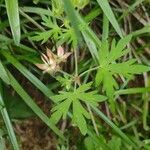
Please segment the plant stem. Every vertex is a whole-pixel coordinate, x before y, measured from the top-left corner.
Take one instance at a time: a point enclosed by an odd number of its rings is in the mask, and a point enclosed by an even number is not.
[[[98,69],[99,67],[100,69],[100,66],[96,66],[98,67],[95,67],[85,71],[78,76],[80,77],[87,73]]]
[[[74,49],[74,53],[75,65],[75,77],[78,77],[78,53],[77,49],[78,48]],[[75,90],[77,86],[77,82],[75,82],[74,85],[74,90]]]
[[[96,133],[97,135],[98,137],[99,135],[99,131],[98,133],[97,125],[96,125],[94,117],[89,104],[86,104],[91,117],[92,122]]]

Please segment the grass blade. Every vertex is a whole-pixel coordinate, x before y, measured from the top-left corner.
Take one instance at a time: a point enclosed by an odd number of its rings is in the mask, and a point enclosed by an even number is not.
[[[101,44],[101,42],[97,36],[87,24],[83,18],[81,17],[79,13],[77,13],[77,17],[79,21],[81,29],[80,30],[87,45],[92,56],[94,56],[94,59],[95,57],[98,62],[98,53],[97,48],[100,48]],[[93,49],[94,47],[94,51]]]
[[[5,69],[0,59],[0,78],[7,84],[9,84],[9,78]]]
[[[94,19],[101,14],[102,14],[102,10],[99,8],[93,8],[84,18],[84,20],[88,23],[92,21]]]
[[[93,41],[86,32],[82,32],[82,34],[86,43],[93,58],[93,60],[96,60],[94,61],[98,60],[98,52],[94,42]]]
[[[9,71],[10,82],[11,81],[10,83],[13,88],[24,101],[32,110],[42,121],[56,133],[60,138],[64,139],[64,137],[62,133],[60,131],[55,125],[51,123],[49,119],[44,113],[37,105],[33,100],[25,91],[13,76]]]
[[[7,129],[10,140],[12,144],[14,150],[19,150],[19,145],[18,145],[16,137],[11,123],[7,110],[4,103],[2,93],[3,95],[2,89],[2,85],[0,82],[0,103],[2,104],[3,108],[1,108],[1,113]]]
[[[78,19],[76,15],[75,10],[70,0],[63,0],[64,8],[67,15],[71,23],[72,27],[73,27],[76,34],[76,37],[79,37],[77,38],[79,43],[80,43],[82,39],[81,36],[78,25]]]
[[[97,1],[104,13],[107,17],[110,22],[118,34],[121,38],[123,37],[122,32],[117,21],[113,12],[109,4],[108,0],[97,0]]]
[[[19,14],[18,5],[18,1],[16,0],[5,0],[7,13],[9,21],[10,26],[14,41],[16,45],[19,45],[20,41],[20,23]]]
[[[123,141],[125,141],[129,144],[133,146],[133,147],[137,149],[137,145],[136,147],[135,143],[132,143],[134,142],[130,140],[117,126],[103,114],[100,110],[93,106],[91,106],[91,107],[99,117],[105,121],[110,127],[112,127],[113,130],[119,135],[121,136],[119,137],[123,137],[121,138],[125,140]]]
[[[80,31],[81,29],[81,32],[86,32],[90,38],[91,39],[92,39],[94,43],[95,43],[97,47],[100,47],[101,45],[101,41],[100,40],[90,27],[88,26],[86,21],[81,17],[79,13],[77,13],[77,16],[81,27]]]
[[[43,8],[37,7],[20,7],[20,9],[24,12],[30,13],[34,13],[40,15],[44,15],[53,16],[53,14],[48,8],[48,10]]]

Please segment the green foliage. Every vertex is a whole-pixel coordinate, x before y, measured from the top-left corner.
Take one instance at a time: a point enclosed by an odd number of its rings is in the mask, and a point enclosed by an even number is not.
[[[121,150],[122,144],[121,143],[121,139],[118,137],[114,137],[116,136],[112,137],[112,138],[108,143],[109,147],[113,150],[115,149],[116,150]]]
[[[119,137],[113,136],[111,140],[109,140],[106,144],[106,142],[103,136],[98,137],[95,135],[91,135],[93,136],[88,136],[86,139],[85,137],[84,144],[86,148],[86,150],[122,150],[122,146],[121,139]]]
[[[20,43],[20,35],[21,37],[20,32],[20,24],[19,11],[18,4],[18,0],[14,0],[8,1],[10,0],[5,0],[7,13],[9,22],[13,37],[14,41],[17,45]]]
[[[104,1],[98,0],[97,1],[104,13],[107,17],[114,28],[118,34],[121,38],[123,37],[122,34],[122,32],[117,21],[113,12],[109,4],[109,1],[107,0],[102,0]]]
[[[49,29],[43,32],[36,32],[36,35],[31,37],[32,40],[37,41],[42,41],[42,43],[40,44],[42,44],[48,41],[51,38],[55,43],[57,40],[58,45],[61,45],[65,43],[72,44],[73,46],[76,45],[77,41],[77,37],[72,27],[71,28],[67,19],[64,20],[64,24],[63,22],[62,25],[58,25],[57,21],[58,21],[55,17],[52,18],[48,16],[42,16],[42,21],[43,19],[42,25],[43,25],[47,28]],[[60,21],[62,20],[58,20]]]
[[[35,33],[38,34],[30,39],[37,41],[41,41],[42,39],[42,43],[40,44],[42,44],[49,40],[49,38],[51,38],[52,36],[53,40],[57,40],[60,35],[62,34],[61,29],[57,24],[56,20],[55,18],[51,18],[47,16],[42,16],[42,20],[43,20],[42,24],[50,29],[44,32],[39,32]]]
[[[0,23],[0,55],[0,77],[2,84],[0,91],[0,108],[1,112],[0,119],[0,149],[6,149],[5,143],[5,138],[9,137],[14,149],[19,149],[11,123],[11,118],[15,123],[18,118],[21,121],[25,118],[38,116],[55,134],[51,134],[55,140],[58,150],[78,149],[97,150],[114,150],[150,149],[149,131],[149,105],[150,77],[148,71],[150,71],[149,50],[148,38],[150,31],[149,20],[148,1],[140,0],[127,1],[91,0],[31,0],[33,1],[25,0],[21,1],[15,0],[0,0],[0,10],[1,14]],[[36,67],[40,60],[40,53],[46,69],[54,67],[54,74],[49,75],[47,72],[43,72]],[[59,71],[56,71],[58,64],[53,61],[59,56],[63,57],[69,55],[71,56],[63,62],[59,62]],[[78,127],[82,135],[76,130],[68,128],[71,119],[72,124]],[[46,48],[56,51],[58,55],[52,55],[51,52],[45,53]],[[40,97],[40,107],[36,104],[39,100],[35,94],[41,92]],[[51,119],[46,114],[48,108],[52,112]],[[57,50],[57,47],[63,45],[63,49]],[[42,104],[46,104],[46,109],[41,106]],[[59,130],[55,124],[59,122]],[[72,55],[66,53],[72,51]],[[98,94],[102,92],[105,96]],[[61,91],[57,96],[57,91]],[[31,85],[32,90],[28,89]],[[16,138],[21,141],[19,136]],[[108,103],[104,100],[108,99]],[[95,80],[95,87],[93,84]],[[131,36],[133,37],[131,42]]]
[[[56,81],[57,79],[60,83],[63,88],[64,86],[66,90],[70,90],[71,88],[72,81],[67,75],[63,75],[65,76],[63,77],[60,76],[56,77]]]
[[[55,14],[57,16],[61,16],[62,15],[64,11],[63,4],[63,0],[59,1],[61,0],[52,0],[52,11],[55,17]],[[76,8],[81,9],[85,7],[89,2],[89,0],[70,0],[73,6],[73,8]]]
[[[9,84],[10,80],[9,82],[9,78],[5,69],[0,59],[0,71],[1,69],[0,74],[0,78],[7,84]]]
[[[61,92],[59,93],[61,94],[50,97],[58,104],[52,109],[53,113],[50,119],[55,123],[57,123],[60,119],[62,116],[64,120],[65,119],[72,104],[72,108],[73,118],[72,117],[73,123],[74,123],[78,126],[81,132],[81,133],[85,135],[87,132],[87,126],[85,118],[89,119],[89,114],[82,103],[97,106],[99,102],[106,100],[106,97],[101,95],[97,94],[97,91],[95,91],[85,92],[91,89],[91,84],[93,83],[88,83],[82,85],[78,88],[72,92]]]
[[[99,63],[100,65],[96,75],[95,82],[96,86],[99,86],[102,82],[104,91],[106,91],[106,95],[109,97],[109,101],[113,110],[114,110],[114,103],[113,98],[114,100],[114,94],[115,90],[119,88],[119,86],[115,78],[115,77],[120,76],[122,76],[126,78],[127,79],[131,78],[131,76],[145,72],[149,71],[150,69],[150,67],[136,63],[136,59],[133,59],[127,60],[124,62],[119,63],[119,58],[120,58],[125,55],[129,52],[129,49],[126,49],[126,45],[128,44],[131,39],[131,36],[126,36],[126,37],[122,39],[116,44],[116,42],[117,41],[113,40],[111,46],[109,46],[108,41],[103,41],[101,46],[99,50]],[[109,47],[111,47],[110,50],[109,52]]]

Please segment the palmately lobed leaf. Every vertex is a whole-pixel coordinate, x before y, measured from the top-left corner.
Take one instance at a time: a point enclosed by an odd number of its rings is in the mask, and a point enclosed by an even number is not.
[[[103,88],[103,89],[106,93],[109,99],[109,101],[113,109],[114,109],[114,94],[115,90],[119,88],[118,84],[114,76],[118,76],[122,75],[124,77],[128,78],[137,74],[139,74],[145,72],[150,71],[150,66],[146,66],[141,64],[136,63],[136,59],[131,59],[124,62],[119,63],[118,64],[116,60],[125,55],[129,52],[129,49],[126,49],[127,44],[129,43],[132,37],[130,34],[122,39],[116,44],[115,38],[112,42],[111,46],[109,46],[109,44],[107,40],[102,42],[101,46],[99,50],[99,61],[100,65],[96,75],[95,82],[96,87],[98,87],[101,83]],[[109,50],[110,48],[110,52]]]
[[[131,35],[124,37],[123,39],[119,40],[120,41],[116,44],[115,40],[113,40],[111,47],[111,49],[107,59],[108,63],[108,64],[114,61],[115,61],[129,52],[129,49],[126,49],[127,44],[129,43],[132,37]]]
[[[108,67],[108,68],[113,74],[117,74],[122,75],[128,78],[128,77],[138,74],[145,72],[150,71],[150,67],[148,66],[147,66],[140,64],[136,64],[136,60],[135,59],[131,59],[131,60],[121,63],[114,64],[110,64]]]
[[[56,101],[56,105],[52,110],[53,114],[51,116],[50,120],[56,124],[61,118],[65,119],[67,115],[67,114],[71,108],[71,103],[73,106],[71,111],[73,114],[73,121],[79,128],[82,134],[85,135],[87,132],[86,119],[89,119],[90,117],[89,113],[87,112],[82,103],[89,104],[95,106],[97,106],[99,102],[101,102],[107,99],[107,97],[102,95],[100,95],[96,92],[98,91],[92,91],[86,92],[91,89],[92,82],[89,83],[85,84],[84,84],[80,86],[75,90],[71,92],[60,92],[60,94],[58,95],[52,96],[51,98],[55,103]]]

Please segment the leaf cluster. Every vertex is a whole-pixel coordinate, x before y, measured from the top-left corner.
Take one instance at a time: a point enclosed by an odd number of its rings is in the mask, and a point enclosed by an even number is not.
[[[64,44],[65,43],[69,44],[76,45],[77,41],[77,38],[72,27],[69,25],[69,21],[65,18],[59,19],[58,21],[55,17],[51,17],[49,16],[43,15],[42,18],[43,21],[42,24],[43,25],[48,29],[46,31],[38,32],[34,33],[37,35],[31,37],[32,40],[37,41],[42,41],[42,43],[40,44],[42,44],[48,41],[51,38],[55,43],[57,40],[57,44],[60,45]],[[61,22],[59,25],[58,22]]]
[[[99,50],[99,68],[96,75],[95,82],[96,86],[98,86],[101,84],[103,85],[103,89],[106,93],[106,94],[109,98],[109,100],[113,107],[114,103],[113,99],[115,90],[119,88],[119,86],[116,78],[119,77],[123,77],[127,79],[128,79],[137,74],[138,74],[149,71],[150,69],[150,67],[140,64],[139,64],[135,61],[137,60],[132,58],[123,62],[119,62],[119,59],[124,56],[126,56],[126,58],[130,50],[127,48],[126,47],[129,42],[130,42],[131,38],[130,34],[117,43],[116,42],[114,39],[110,47],[109,44],[107,40],[102,42],[101,46]]]
[[[91,89],[91,87],[92,83],[90,82],[91,83],[84,84],[80,86],[72,92],[60,92],[60,94],[51,97],[53,101],[54,101],[58,104],[52,109],[53,113],[51,117],[51,120],[56,124],[61,118],[65,119],[68,113],[71,109],[72,106],[72,110],[71,112],[73,116],[72,119],[74,124],[76,124],[79,128],[81,132],[81,133],[85,135],[87,132],[87,126],[86,119],[89,119],[90,117],[90,116],[85,107],[86,107],[86,104],[97,106],[99,102],[101,102],[107,99],[107,97],[97,94],[97,91],[92,91],[86,92]]]

